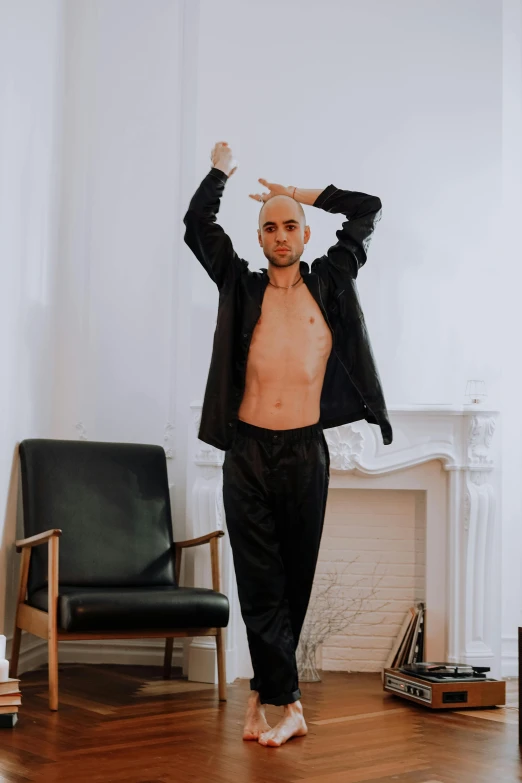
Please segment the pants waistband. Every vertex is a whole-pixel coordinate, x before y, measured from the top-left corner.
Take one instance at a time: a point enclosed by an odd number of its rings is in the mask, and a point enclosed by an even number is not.
[[[236,432],[242,435],[253,438],[258,440],[275,443],[284,443],[295,442],[308,437],[323,434],[323,427],[320,421],[313,424],[291,429],[276,430],[257,426],[238,419]]]

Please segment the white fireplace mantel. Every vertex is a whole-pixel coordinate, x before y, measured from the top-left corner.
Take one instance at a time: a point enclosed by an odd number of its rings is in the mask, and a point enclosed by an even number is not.
[[[330,488],[399,489],[426,490],[426,659],[491,666],[492,676],[500,677],[501,612],[500,601],[500,413],[477,403],[463,406],[436,405],[389,406],[388,411],[393,429],[393,444],[383,445],[379,427],[360,421],[325,430],[331,461]],[[222,500],[222,464],[225,453],[197,440],[201,411],[201,401],[191,404],[193,424],[189,442],[194,456],[192,494],[188,534],[195,537],[216,529],[226,529]],[[239,608],[232,556],[226,535],[221,541],[222,582],[221,589],[229,598],[231,613],[226,635],[227,681],[252,676],[245,631]],[[217,682],[213,639],[197,638],[189,646],[188,679]],[[195,553],[195,584],[210,586],[208,553]],[[443,484],[427,464],[438,459],[443,469]]]

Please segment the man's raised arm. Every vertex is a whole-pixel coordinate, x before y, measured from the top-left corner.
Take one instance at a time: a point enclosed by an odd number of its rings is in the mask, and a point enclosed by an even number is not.
[[[360,267],[367,261],[367,252],[376,223],[381,219],[382,207],[380,198],[359,192],[340,189],[331,184],[321,191],[296,188],[294,198],[304,204],[309,204],[335,214],[343,214],[347,219],[336,233],[338,242],[329,248],[326,255],[316,260],[313,264],[329,263],[356,278]]]
[[[217,143],[212,152],[212,167],[200,184],[193,196],[183,220],[186,228],[184,241],[188,245],[216,285],[221,289],[229,277],[242,269],[247,264],[239,258],[234,250],[230,238],[216,222],[216,216],[219,210],[221,197],[224,191],[225,183],[237,168],[233,163],[230,150],[225,143]]]

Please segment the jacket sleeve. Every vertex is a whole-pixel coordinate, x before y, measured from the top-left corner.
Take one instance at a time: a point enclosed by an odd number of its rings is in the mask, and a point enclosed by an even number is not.
[[[326,187],[316,200],[313,205],[333,214],[343,214],[346,218],[340,230],[336,231],[338,241],[328,249],[327,254],[314,262],[311,269],[316,264],[328,263],[335,266],[356,279],[360,267],[366,262],[368,249],[376,223],[381,219],[382,206],[379,198],[358,192],[338,189],[332,184]]]
[[[230,238],[216,222],[216,216],[219,210],[220,202],[228,176],[219,169],[213,167],[203,179],[192,198],[183,220],[186,228],[184,241],[188,245],[216,285],[221,289],[229,277],[247,265],[235,252]]]

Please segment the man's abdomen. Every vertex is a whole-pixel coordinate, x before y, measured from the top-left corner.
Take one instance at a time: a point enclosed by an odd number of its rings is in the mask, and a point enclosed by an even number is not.
[[[332,346],[331,333],[318,307],[306,300],[292,308],[283,310],[280,306],[263,308],[262,315],[255,328],[248,356],[244,395],[238,413],[239,419],[260,427],[275,429],[288,429],[316,423],[320,417],[320,401],[326,365]]]

